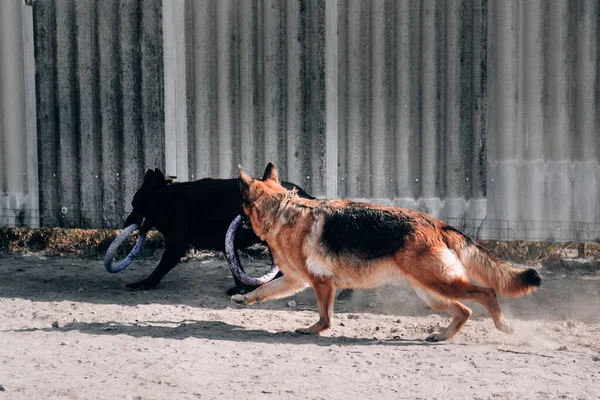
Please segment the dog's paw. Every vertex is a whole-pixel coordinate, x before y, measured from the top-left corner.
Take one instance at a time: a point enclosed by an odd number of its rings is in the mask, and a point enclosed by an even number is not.
[[[136,282],[134,282],[126,285],[127,288],[133,290],[138,290],[143,289],[145,290],[156,289],[158,284],[157,282],[151,282],[144,280]]]
[[[247,299],[245,295],[237,294],[232,296],[231,297],[231,301],[237,304],[246,305],[246,303]]]
[[[238,294],[245,294],[245,291],[241,288],[237,286],[234,286],[226,291],[226,294],[230,296],[232,296]]]
[[[296,333],[303,335],[316,335],[319,333],[314,330],[309,328],[299,328],[295,330],[295,334]]]
[[[504,322],[502,327],[499,329],[503,332],[508,334],[512,334],[514,331],[511,325],[506,322]]]
[[[431,343],[440,342],[448,339],[441,335],[441,333],[434,333],[430,335],[424,340]]]
[[[243,295],[248,293],[257,288],[244,285],[240,286],[237,285],[227,290],[227,295],[231,296],[237,294],[241,294]]]

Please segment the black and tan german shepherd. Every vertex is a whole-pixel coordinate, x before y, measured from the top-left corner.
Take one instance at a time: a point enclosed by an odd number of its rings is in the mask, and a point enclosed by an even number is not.
[[[191,182],[173,183],[158,169],[153,170],[149,169],[145,174],[142,186],[135,194],[132,202],[133,210],[127,218],[124,225],[142,224],[145,229],[155,228],[165,237],[166,247],[158,266],[148,277],[138,282],[131,283],[126,286],[133,289],[147,289],[156,287],[165,274],[175,267],[191,246],[197,249],[216,250],[224,251],[225,237],[228,228],[234,218],[241,213],[242,199],[237,179],[217,179],[207,178]],[[235,238],[235,248],[244,248],[261,242],[250,228],[239,228]],[[309,199],[314,198],[297,185],[286,182],[281,182],[288,190],[296,190],[299,196]],[[228,294],[237,293],[241,290],[249,289],[234,277],[236,287],[229,289]]]
[[[280,184],[276,167],[271,162],[266,168],[263,180],[253,179],[239,166],[239,175],[244,213],[250,218],[253,229],[259,238],[267,243],[275,262],[283,272],[283,276],[261,286],[250,293],[233,295],[232,300],[238,303],[247,304],[285,297],[312,286],[316,295],[320,318],[315,324],[297,332],[304,333],[318,333],[330,327],[333,316],[334,295],[336,288],[372,288],[384,283],[405,280],[431,308],[449,313],[454,319],[446,329],[430,336],[427,340],[438,341],[452,338],[470,318],[471,310],[459,301],[468,299],[478,301],[489,310],[497,329],[508,333],[512,331],[505,321],[495,295],[518,297],[534,291],[542,282],[535,269],[516,268],[498,259],[489,251],[459,231],[428,215],[414,210],[341,200],[304,199]],[[470,278],[480,282],[488,287],[471,284]]]

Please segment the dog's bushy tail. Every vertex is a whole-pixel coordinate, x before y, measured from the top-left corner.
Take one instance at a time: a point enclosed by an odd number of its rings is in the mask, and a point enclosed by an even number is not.
[[[541,284],[541,279],[537,271],[531,268],[519,268],[511,265],[495,256],[491,251],[483,247],[466,235],[459,231],[449,226],[444,226],[443,232],[446,243],[450,249],[454,250],[465,267],[469,277],[489,287],[493,288],[496,292],[505,297],[520,297],[529,294],[537,289]]]

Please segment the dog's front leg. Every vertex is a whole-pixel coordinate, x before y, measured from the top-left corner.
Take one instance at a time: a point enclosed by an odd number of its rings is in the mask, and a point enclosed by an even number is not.
[[[239,304],[249,305],[257,302],[261,302],[269,300],[282,298],[291,296],[300,291],[305,289],[308,285],[304,282],[299,281],[291,278],[287,275],[273,280],[259,287],[253,291],[245,295],[237,294],[231,297],[231,300]]]
[[[152,273],[146,278],[140,281],[125,285],[131,289],[151,289],[155,288],[163,277],[167,273],[178,264],[181,259],[185,254],[187,250],[186,242],[184,238],[179,237],[175,239],[167,240],[165,250],[159,263]]]
[[[335,297],[335,291],[336,289],[334,285],[330,280],[315,278],[312,283],[317,299],[317,303],[320,317],[318,321],[310,327],[298,329],[295,332],[303,334],[318,334],[323,331],[330,328],[333,317],[333,309]]]

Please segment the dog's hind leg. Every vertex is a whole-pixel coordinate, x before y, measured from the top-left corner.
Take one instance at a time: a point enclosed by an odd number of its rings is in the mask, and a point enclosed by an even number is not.
[[[239,304],[251,305],[256,302],[263,302],[269,300],[283,298],[291,296],[300,291],[305,289],[308,285],[304,282],[293,279],[286,275],[273,280],[260,286],[253,291],[245,295],[237,294],[231,297],[231,300]]]
[[[413,284],[432,291],[435,295],[445,299],[458,301],[463,300],[475,300],[484,306],[489,312],[497,329],[509,334],[513,331],[504,321],[504,317],[497,301],[495,291],[492,289],[471,284],[464,267],[454,253],[443,247],[430,249],[415,256],[408,260],[410,267],[404,269],[415,279]]]
[[[318,334],[323,331],[330,328],[333,317],[333,309],[335,297],[335,292],[336,288],[332,282],[328,280],[324,280],[317,278],[311,282],[315,292],[320,317],[318,321],[310,327],[297,329],[296,332],[303,334]]]
[[[512,333],[510,326],[505,323],[503,314],[497,301],[495,292],[492,288],[487,288],[474,285],[460,278],[456,278],[446,282],[440,280],[435,282],[431,281],[421,281],[420,283],[440,296],[454,300],[474,300],[480,303],[487,309],[491,316],[497,329],[507,333]]]
[[[185,240],[181,239],[176,239],[167,241],[165,250],[159,263],[152,273],[146,278],[140,281],[125,285],[131,289],[152,289],[156,287],[165,274],[166,274],[177,265],[186,252],[187,248]]]
[[[513,331],[509,324],[505,322],[503,314],[497,301],[496,293],[493,289],[471,285],[474,289],[469,290],[468,295],[465,299],[471,299],[476,301],[483,305],[488,311],[492,317],[496,328],[501,331],[507,333],[512,333]]]
[[[442,341],[452,339],[456,334],[465,324],[472,314],[472,310],[467,307],[458,301],[444,298],[429,290],[424,289],[417,285],[411,285],[419,297],[433,309],[437,311],[441,311],[449,313],[454,318],[447,328],[441,332],[433,334],[427,337],[426,341]]]

